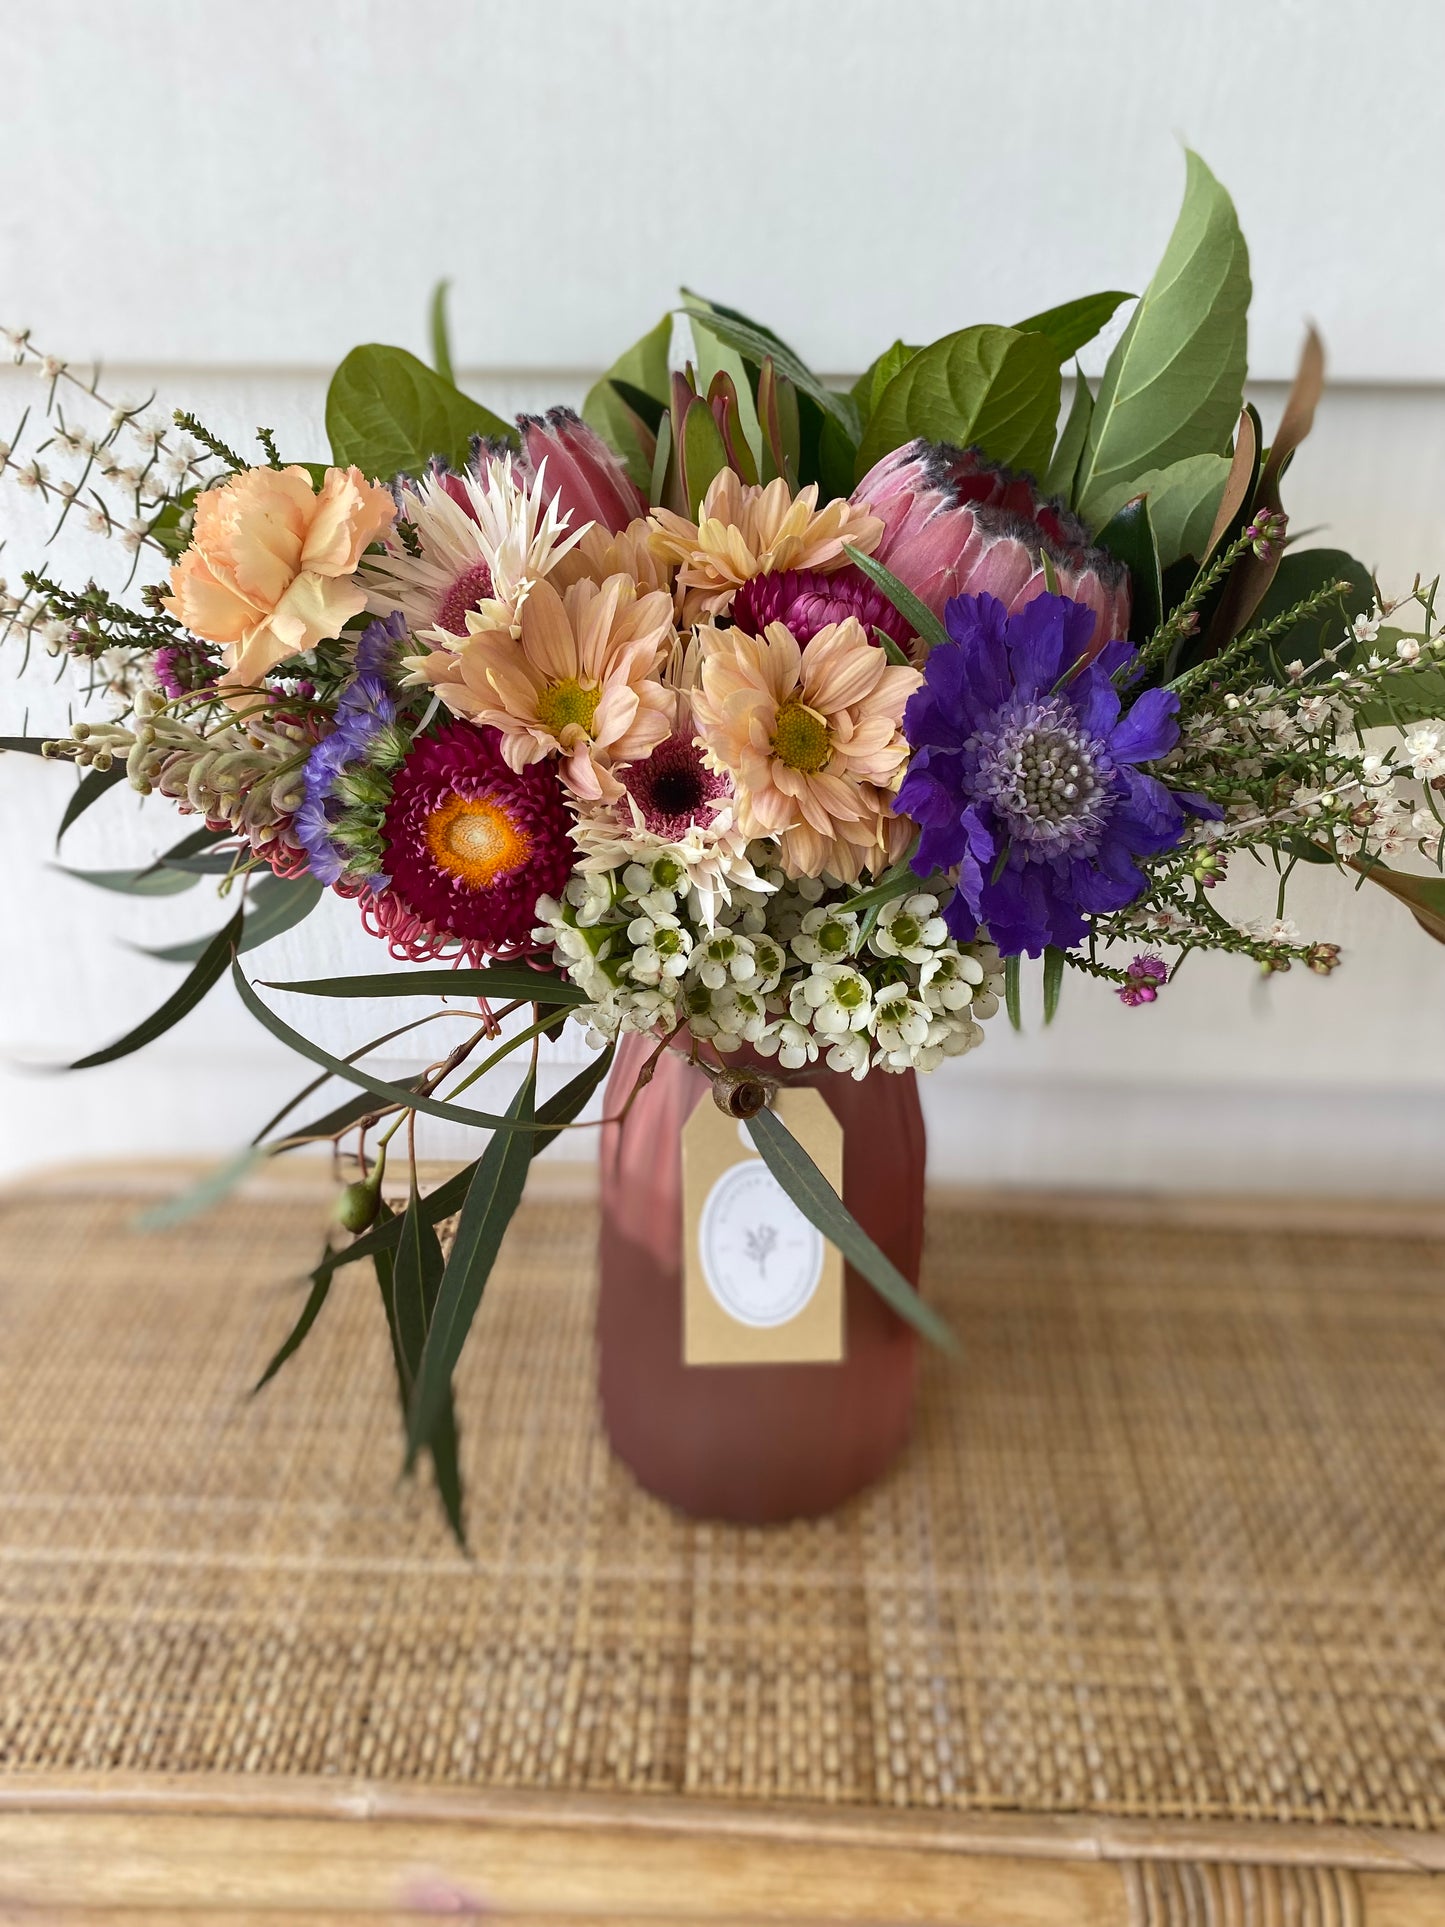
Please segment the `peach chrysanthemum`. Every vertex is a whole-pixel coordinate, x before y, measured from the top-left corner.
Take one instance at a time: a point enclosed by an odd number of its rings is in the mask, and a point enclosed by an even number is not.
[[[502,755],[514,770],[559,753],[563,778],[578,797],[592,801],[621,794],[610,765],[644,758],[672,732],[675,698],[655,674],[673,644],[672,599],[662,591],[640,594],[630,577],[616,573],[600,585],[584,578],[560,594],[549,579],[536,580],[520,609],[518,639],[504,628],[477,625],[464,643],[412,661],[422,678],[434,684],[442,700],[453,713],[500,731]]]
[[[744,483],[733,470],[725,468],[715,477],[702,502],[697,523],[661,507],[652,511],[654,553],[678,567],[678,583],[687,592],[684,613],[688,621],[723,612],[736,589],[755,576],[793,569],[830,570],[845,566],[844,543],[869,553],[881,536],[884,523],[860,505],[839,498],[818,509],[818,485],[809,483],[794,499],[783,479],[761,486]]]
[[[832,876],[846,882],[894,857],[906,836],[890,808],[889,795],[901,779],[909,749],[900,729],[904,705],[923,679],[913,668],[892,665],[854,618],[824,628],[802,649],[784,624],[770,623],[761,639],[730,630],[705,635],[700,688],[692,695],[695,725],[710,758],[731,774],[737,794],[739,827],[749,836],[772,835],[778,839],[783,867],[791,876]]]

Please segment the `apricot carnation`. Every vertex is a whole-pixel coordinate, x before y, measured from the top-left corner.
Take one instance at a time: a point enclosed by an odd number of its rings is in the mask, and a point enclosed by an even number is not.
[[[192,634],[222,647],[227,670],[220,686],[223,693],[258,687],[268,669],[339,634],[346,623],[365,609],[366,596],[354,578],[364,550],[390,527],[396,510],[388,491],[367,481],[358,468],[328,469],[319,493],[303,467],[246,469],[197,498],[192,542],[171,570],[172,595],[162,604]]]
[[[655,674],[674,642],[671,597],[661,591],[640,594],[630,577],[618,573],[600,584],[583,578],[561,594],[547,579],[536,581],[520,611],[518,639],[505,629],[476,626],[465,643],[414,661],[418,674],[432,683],[451,712],[499,731],[502,755],[515,771],[551,755],[561,755],[561,775],[577,797],[592,801],[621,794],[610,766],[645,758],[672,730],[675,700]]]
[[[746,836],[777,836],[784,870],[791,876],[832,876],[846,883],[899,857],[910,831],[892,812],[888,796],[902,778],[908,750],[901,728],[904,705],[922,680],[916,670],[891,664],[854,618],[822,628],[803,649],[783,623],[770,623],[760,639],[735,630],[713,632],[705,639],[700,688],[692,695],[695,726],[711,760],[731,774],[736,789],[738,826]]]
[[[752,578],[785,570],[831,571],[846,566],[845,543],[869,553],[881,536],[883,523],[863,506],[839,498],[818,509],[818,485],[810,484],[793,497],[781,478],[763,486],[745,484],[732,469],[723,469],[709,486],[696,523],[667,509],[653,509],[653,549],[660,558],[678,565],[678,582],[685,591],[684,616],[690,621],[724,612],[737,589]]]

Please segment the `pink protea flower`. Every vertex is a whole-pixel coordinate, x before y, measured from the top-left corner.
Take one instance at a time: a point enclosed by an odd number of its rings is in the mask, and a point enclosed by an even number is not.
[[[418,738],[394,778],[382,830],[388,884],[372,893],[369,909],[378,928],[413,958],[459,942],[472,955],[497,953],[529,940],[539,895],[560,895],[572,870],[570,819],[554,768],[538,762],[516,772],[503,760],[498,732],[457,721]]]
[[[991,465],[978,451],[916,440],[884,457],[859,483],[851,499],[884,519],[884,533],[873,554],[941,617],[945,601],[958,594],[991,594],[1011,613],[1049,590],[1042,559],[1047,556],[1054,569],[1060,594],[1093,610],[1097,619],[1091,646],[1095,652],[1111,640],[1127,637],[1131,604],[1128,571],[1112,554],[1092,544],[1085,526],[1060,502],[1040,497],[1031,478]]]
[[[539,477],[543,498],[569,517],[574,532],[593,522],[616,534],[647,513],[647,503],[620,462],[598,435],[571,409],[556,406],[544,416],[518,416],[524,471]]]
[[[753,577],[740,586],[728,611],[734,626],[753,636],[762,635],[771,621],[783,622],[798,643],[804,646],[824,628],[852,617],[860,622],[871,641],[879,628],[905,650],[914,639],[908,622],[861,570],[850,564],[827,574],[815,569],[794,569]]]

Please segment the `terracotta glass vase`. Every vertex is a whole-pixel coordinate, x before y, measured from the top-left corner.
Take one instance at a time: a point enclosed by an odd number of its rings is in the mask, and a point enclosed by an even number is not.
[[[645,1488],[694,1516],[760,1524],[826,1512],[882,1474],[907,1441],[918,1365],[914,1334],[851,1267],[845,1269],[845,1358],[841,1363],[700,1366],[683,1364],[683,1239],[682,1128],[698,1102],[710,1101],[708,1080],[680,1055],[666,1051],[622,1124],[606,1125],[601,1135],[601,1225],[598,1339],[602,1417],[612,1446]],[[918,1280],[923,1235],[925,1135],[914,1075],[873,1074],[860,1082],[823,1068],[788,1080],[816,1087],[844,1130],[844,1203],[910,1281]],[[607,1114],[619,1113],[655,1043],[630,1032],[621,1041],[608,1089]]]

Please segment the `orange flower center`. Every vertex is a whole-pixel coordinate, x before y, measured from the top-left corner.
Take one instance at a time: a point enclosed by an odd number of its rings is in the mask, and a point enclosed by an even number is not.
[[[551,733],[559,737],[567,726],[579,726],[590,738],[596,713],[601,697],[601,687],[585,687],[573,677],[550,685],[538,695],[536,703],[538,718]]]
[[[796,697],[790,697],[778,709],[773,740],[773,751],[776,758],[789,768],[807,774],[817,773],[825,768],[831,757],[832,748],[826,721]]]
[[[430,814],[426,828],[427,845],[438,866],[476,889],[484,889],[520,868],[532,854],[532,838],[512,820],[503,806],[487,798],[454,795]]]

